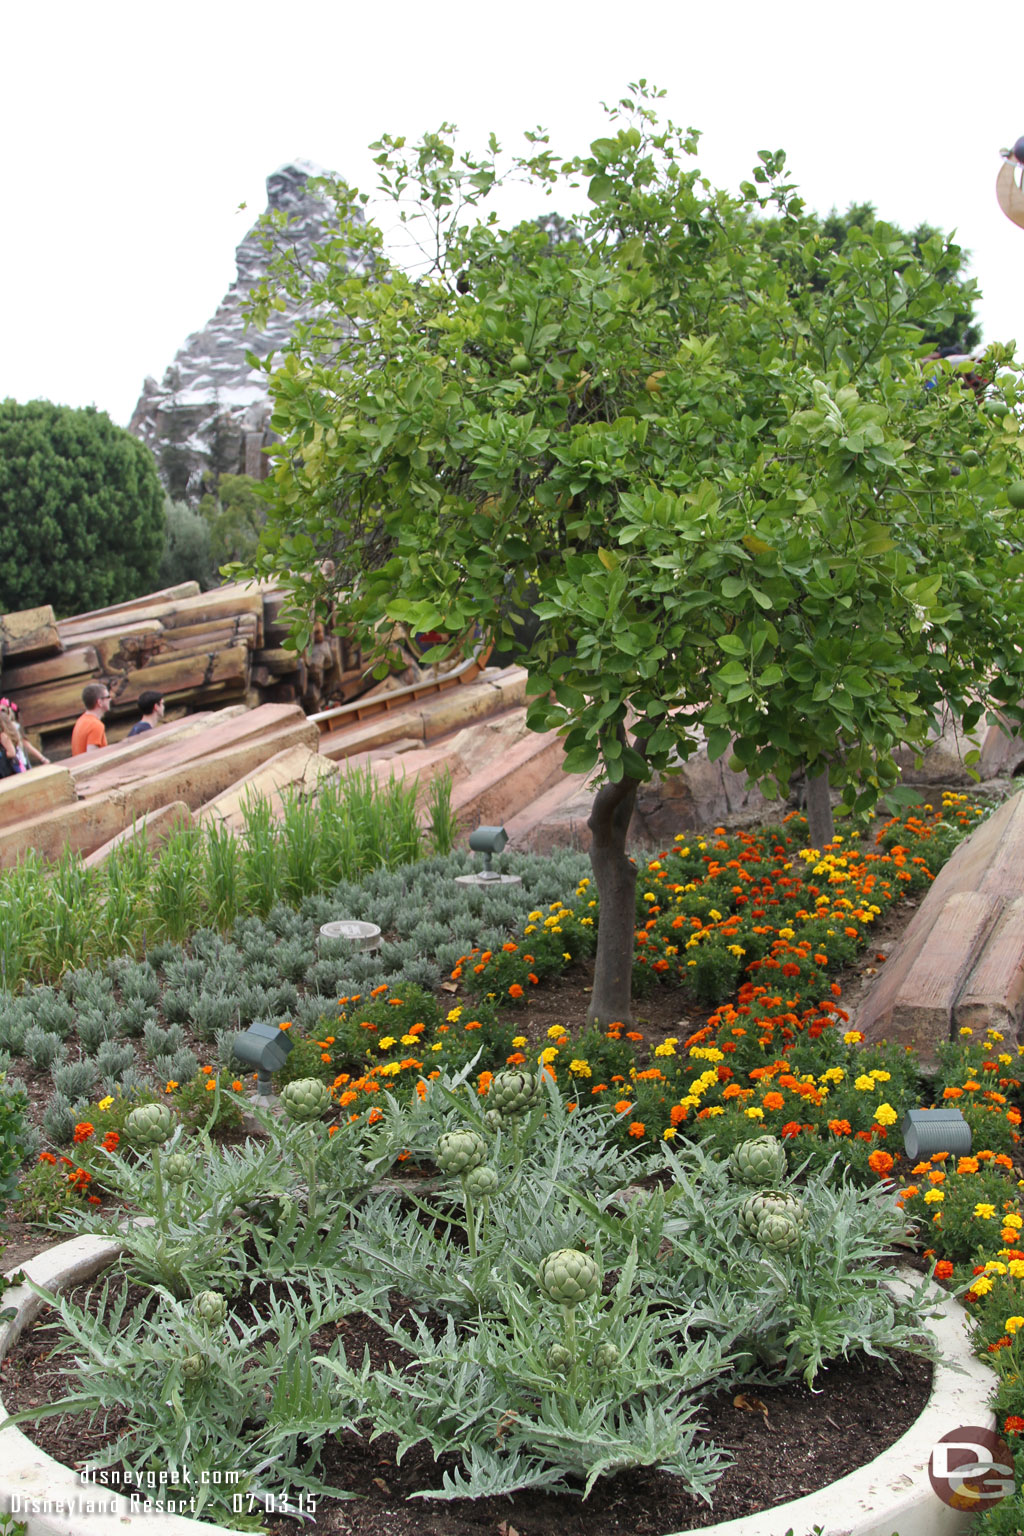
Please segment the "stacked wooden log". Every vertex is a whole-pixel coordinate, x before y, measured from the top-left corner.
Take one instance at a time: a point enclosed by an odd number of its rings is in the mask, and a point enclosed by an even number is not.
[[[279,618],[285,594],[257,583],[234,583],[203,594],[193,581],[130,602],[56,621],[50,607],[0,616],[0,691],[18,704],[23,730],[52,758],[68,755],[71,729],[82,709],[81,690],[89,682],[104,682],[113,698],[106,722],[109,742],[122,738],[139,717],[138,698],[149,689],[164,694],[169,719],[188,711],[237,703],[253,707],[265,702],[298,703],[310,712],[354,697],[373,684],[359,649],[341,636],[323,634],[305,657],[283,647],[288,631]]]

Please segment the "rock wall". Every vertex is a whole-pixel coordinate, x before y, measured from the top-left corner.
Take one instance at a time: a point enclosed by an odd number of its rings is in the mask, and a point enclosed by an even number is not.
[[[269,428],[271,409],[265,374],[252,369],[246,359],[247,351],[262,357],[285,346],[303,309],[285,297],[285,309],[273,311],[264,329],[248,328],[242,304],[266,275],[269,259],[259,224],[250,229],[236,251],[237,275],[210,321],[186,340],[166,370],[162,382],[147,377],[128,428],[154,451],[165,485],[175,499],[199,500],[205,481],[225,472],[264,478],[269,464],[262,450],[273,440]],[[331,230],[331,210],[308,190],[308,179],[324,173],[306,161],[283,165],[267,178],[268,211],[286,215],[289,221],[279,236],[283,244],[294,247],[309,265],[314,245]]]

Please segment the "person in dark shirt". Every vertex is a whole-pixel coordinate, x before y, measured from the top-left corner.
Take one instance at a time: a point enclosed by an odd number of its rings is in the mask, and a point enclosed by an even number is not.
[[[147,690],[141,694],[138,701],[141,717],[129,731],[128,736],[132,737],[140,734],[160,724],[163,718],[165,709],[163,695],[153,690]]]

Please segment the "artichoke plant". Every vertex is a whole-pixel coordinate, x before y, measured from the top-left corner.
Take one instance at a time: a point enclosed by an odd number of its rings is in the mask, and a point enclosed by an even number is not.
[[[320,1118],[330,1103],[330,1091],[322,1080],[311,1078],[295,1079],[283,1087],[280,1096],[282,1105],[289,1119],[296,1122],[307,1122]]]
[[[552,1301],[564,1306],[573,1306],[597,1294],[601,1284],[601,1274],[595,1258],[576,1249],[562,1249],[549,1254],[541,1263],[538,1276],[541,1287]]]
[[[561,1372],[569,1370],[573,1363],[573,1356],[570,1350],[560,1343],[556,1343],[551,1345],[547,1352],[547,1363],[550,1369]]]
[[[171,1136],[175,1123],[175,1115],[167,1104],[155,1102],[138,1106],[130,1112],[125,1121],[125,1136],[131,1145],[142,1148],[158,1148]]]
[[[190,1353],[183,1358],[181,1366],[182,1375],[187,1380],[199,1380],[206,1374],[207,1364],[205,1357],[199,1353]]]
[[[619,1363],[620,1353],[618,1346],[609,1340],[598,1344],[594,1354],[594,1362],[597,1367],[603,1369],[610,1369]]]
[[[783,1143],[775,1136],[766,1134],[744,1141],[735,1147],[730,1158],[730,1168],[736,1179],[745,1184],[765,1188],[777,1185],[787,1172],[787,1158]]]
[[[435,1150],[435,1161],[443,1174],[463,1177],[481,1166],[487,1157],[488,1145],[482,1136],[473,1129],[444,1132],[438,1139]]]
[[[514,1117],[526,1113],[537,1101],[540,1091],[539,1077],[534,1073],[516,1069],[507,1069],[495,1074],[490,1084],[487,1097],[489,1107],[495,1110],[503,1117]]]
[[[222,1293],[214,1290],[208,1290],[198,1293],[194,1300],[193,1307],[196,1316],[205,1324],[210,1327],[218,1327],[225,1321],[227,1314],[227,1302]]]

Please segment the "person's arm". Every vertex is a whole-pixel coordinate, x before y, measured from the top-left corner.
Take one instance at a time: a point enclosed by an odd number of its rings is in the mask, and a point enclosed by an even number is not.
[[[27,738],[23,736],[23,745],[26,755],[39,764],[50,764],[50,759],[31,743]]]
[[[16,750],[13,742],[8,734],[0,729],[0,777],[7,777],[17,772]]]

